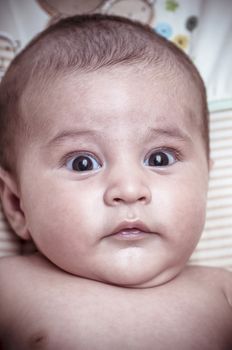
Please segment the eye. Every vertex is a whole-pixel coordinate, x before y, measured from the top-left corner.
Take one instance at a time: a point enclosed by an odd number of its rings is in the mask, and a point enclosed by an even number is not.
[[[154,151],[151,153],[149,155],[145,160],[145,162],[144,162],[146,166],[155,167],[162,167],[169,166],[173,164],[177,161],[177,157],[174,151],[168,150],[156,150],[158,151]]]
[[[96,170],[100,168],[101,166],[100,162],[93,156],[88,154],[81,154],[74,157],[70,158],[69,159],[66,163],[67,168],[72,171],[81,172]]]

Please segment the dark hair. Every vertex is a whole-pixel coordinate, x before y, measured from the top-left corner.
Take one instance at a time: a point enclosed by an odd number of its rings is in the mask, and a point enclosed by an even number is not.
[[[46,86],[59,75],[66,73],[71,73],[75,71],[93,71],[105,67],[111,67],[117,65],[127,65],[138,64],[163,66],[166,70],[178,67],[189,75],[191,80],[195,83],[200,94],[202,102],[202,134],[205,140],[207,154],[209,154],[208,115],[205,86],[196,68],[186,54],[169,41],[155,33],[150,27],[121,17],[96,14],[92,15],[75,16],[62,19],[49,27],[32,40],[26,48],[13,60],[0,85],[0,166],[11,172],[15,171],[15,163],[17,159],[17,151],[18,141],[23,136],[25,140],[30,135],[30,128],[24,116],[24,111],[21,98],[29,92],[33,95],[35,87],[42,86],[46,91]]]

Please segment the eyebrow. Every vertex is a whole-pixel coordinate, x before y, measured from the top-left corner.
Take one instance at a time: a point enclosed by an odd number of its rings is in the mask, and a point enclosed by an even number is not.
[[[63,130],[55,135],[52,139],[48,141],[47,145],[50,146],[58,146],[64,142],[69,139],[76,139],[79,137],[92,136],[92,137],[98,133],[99,133],[99,131],[93,130]]]
[[[148,128],[144,138],[145,140],[165,138],[169,138],[176,139],[180,141],[191,142],[192,138],[185,132],[181,129],[180,128],[171,126],[171,127],[156,128],[150,127]],[[65,142],[67,140],[73,139],[76,140],[77,138],[84,137],[88,136],[95,137],[100,134],[100,135],[104,134],[101,131],[97,130],[64,130],[60,132],[59,132],[50,140],[49,140],[47,144],[49,147],[54,146],[58,146]]]
[[[147,134],[146,137],[147,139],[160,138],[171,138],[176,139],[180,141],[191,142],[192,140],[191,136],[186,132],[183,130],[179,128],[174,126],[169,126],[171,127],[155,128],[148,128]]]

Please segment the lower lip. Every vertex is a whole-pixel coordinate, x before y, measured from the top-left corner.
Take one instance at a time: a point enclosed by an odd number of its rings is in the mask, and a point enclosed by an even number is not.
[[[137,240],[143,239],[149,236],[150,236],[151,233],[146,232],[138,230],[122,230],[124,231],[120,231],[112,236],[114,238],[120,240],[132,241]]]

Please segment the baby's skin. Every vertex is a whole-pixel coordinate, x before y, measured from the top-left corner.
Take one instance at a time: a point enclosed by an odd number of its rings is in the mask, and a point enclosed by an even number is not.
[[[40,254],[3,259],[0,263],[0,325],[3,350],[54,349],[75,350],[171,350],[232,350],[232,282],[231,273],[212,268],[184,267],[198,242],[204,226],[210,163],[202,130],[202,116],[201,99],[196,85],[181,71],[158,71],[134,66],[100,70],[96,72],[59,76],[40,97],[39,106],[37,97],[28,104],[26,100],[22,101],[31,130],[30,144],[20,146],[18,150],[18,181],[2,170],[1,175],[1,197],[5,213],[12,227],[21,238],[34,240]]]
[[[1,350],[19,350],[40,349],[53,350],[57,349],[74,350],[120,350],[167,350],[171,349],[186,350],[221,350],[232,349],[232,310],[228,296],[231,291],[227,290],[227,284],[230,278],[230,273],[219,269],[195,267],[187,267],[174,279],[163,285],[152,288],[137,289],[120,287],[82,278],[63,272],[38,253],[28,256],[2,259],[0,266],[1,289],[0,294],[0,325],[2,346]]]

